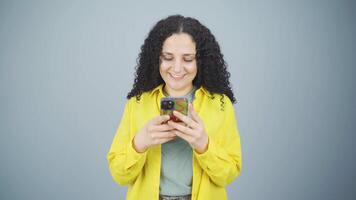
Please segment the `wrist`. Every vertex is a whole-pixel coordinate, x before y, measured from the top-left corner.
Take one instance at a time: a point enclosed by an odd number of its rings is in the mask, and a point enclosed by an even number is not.
[[[200,154],[205,153],[207,151],[209,142],[209,138],[207,136],[205,140],[200,147],[195,149],[196,152]]]
[[[145,152],[147,148],[144,143],[142,139],[140,138],[140,134],[137,134],[134,138],[132,142],[132,145],[135,150],[139,153],[141,153]]]

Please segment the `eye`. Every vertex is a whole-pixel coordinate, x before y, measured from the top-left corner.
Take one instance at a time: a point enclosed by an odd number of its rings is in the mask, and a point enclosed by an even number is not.
[[[186,62],[190,62],[194,61],[194,58],[184,58],[185,63]]]
[[[173,57],[162,56],[161,58],[164,60],[171,61],[169,60],[173,60]]]

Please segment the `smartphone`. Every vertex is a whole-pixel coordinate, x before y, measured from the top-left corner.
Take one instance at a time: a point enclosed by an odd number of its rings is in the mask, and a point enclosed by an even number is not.
[[[175,122],[181,122],[181,120],[177,118],[177,117],[173,115],[173,111],[175,110],[185,115],[188,115],[188,99],[186,98],[179,98],[169,97],[165,97],[161,99],[161,105],[160,114],[163,115],[169,115],[171,120]]]

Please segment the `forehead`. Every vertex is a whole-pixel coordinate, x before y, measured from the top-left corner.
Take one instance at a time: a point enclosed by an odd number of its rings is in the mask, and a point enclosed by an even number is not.
[[[175,54],[194,54],[196,51],[196,45],[193,39],[189,34],[184,33],[180,33],[178,34],[176,33],[172,35],[165,40],[162,47],[162,52],[170,53]]]

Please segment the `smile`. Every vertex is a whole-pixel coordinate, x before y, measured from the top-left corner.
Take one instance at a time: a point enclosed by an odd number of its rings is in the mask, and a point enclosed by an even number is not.
[[[184,75],[176,75],[169,73],[168,73],[172,78],[176,80],[180,80],[184,78],[186,76]]]

